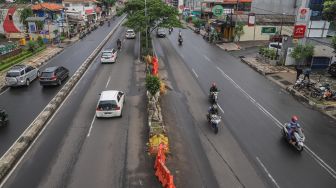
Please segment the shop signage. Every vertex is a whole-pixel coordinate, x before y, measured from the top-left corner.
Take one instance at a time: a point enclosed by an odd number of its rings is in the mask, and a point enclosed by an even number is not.
[[[221,5],[217,5],[213,7],[212,10],[213,14],[218,17],[223,15],[224,10],[222,6]]]
[[[255,24],[255,13],[249,13],[248,16],[248,26],[254,26]]]
[[[297,22],[304,22],[306,23],[308,21],[310,9],[308,8],[299,8],[297,16]]]
[[[295,25],[294,28],[293,38],[304,38],[306,30],[306,25]]]
[[[264,34],[275,34],[276,32],[276,27],[262,27],[261,33]]]

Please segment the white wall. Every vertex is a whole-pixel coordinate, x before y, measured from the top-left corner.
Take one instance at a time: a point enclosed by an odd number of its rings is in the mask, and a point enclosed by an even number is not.
[[[244,34],[240,37],[240,41],[244,41],[261,40],[269,40],[271,36],[270,34],[263,34],[261,33],[262,29],[262,27],[271,27],[273,26],[263,25],[257,25],[249,27],[250,26],[245,25],[243,29],[244,29]],[[285,35],[291,36],[293,31],[293,26],[283,26],[282,29],[282,34]],[[278,31],[280,31],[280,26],[275,26]]]
[[[330,24],[331,23],[326,21],[320,20],[322,21],[310,21],[308,25],[308,30],[306,32],[306,36],[309,37],[326,37],[327,35]]]
[[[280,14],[284,13],[292,15],[296,14],[295,13],[295,7],[294,9],[295,0],[253,0],[252,3],[251,12],[253,12],[259,14]]]

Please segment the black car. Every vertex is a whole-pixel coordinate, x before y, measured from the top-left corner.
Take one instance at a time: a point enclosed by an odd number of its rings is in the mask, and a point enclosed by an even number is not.
[[[335,76],[336,76],[336,62],[333,62],[329,67],[328,72],[330,75]]]
[[[43,71],[42,72],[39,79],[40,81],[40,85],[44,86],[51,85],[61,85],[62,81],[64,81],[69,75],[69,70],[62,66],[57,66],[53,67],[49,67],[47,68]]]

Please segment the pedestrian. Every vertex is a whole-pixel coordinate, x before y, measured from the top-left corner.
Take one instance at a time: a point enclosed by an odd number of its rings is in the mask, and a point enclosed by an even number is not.
[[[312,70],[308,67],[306,68],[305,68],[303,72],[304,76],[303,80],[304,78],[304,81],[307,77],[309,82],[310,80],[310,76],[309,78],[311,71]]]
[[[296,78],[296,80],[298,80],[300,75],[302,74],[302,69],[299,65],[295,65],[296,75],[297,73]]]

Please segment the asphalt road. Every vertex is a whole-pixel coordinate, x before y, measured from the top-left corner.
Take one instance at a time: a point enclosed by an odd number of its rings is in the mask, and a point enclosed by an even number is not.
[[[147,133],[146,126],[145,104],[144,75],[144,65],[134,63],[138,57],[139,41],[137,39],[124,41],[115,64],[101,64],[98,57],[91,66],[48,124],[46,128],[8,179],[3,187],[144,187],[158,187],[159,185],[154,175],[153,166],[153,159],[147,155],[145,142]],[[126,99],[122,118],[100,119],[95,119],[95,110],[100,91],[109,89],[125,91]],[[116,47],[116,40],[124,35],[126,29],[121,27],[117,29],[111,40],[106,44],[105,48]]]
[[[13,143],[31,123],[41,111],[56,94],[60,89],[62,87],[54,87],[42,88],[37,80],[33,81],[29,87],[10,88],[0,95],[0,106],[8,112],[10,122],[9,126],[2,128],[0,132],[0,155],[2,156],[9,148]],[[86,37],[70,46],[66,47],[64,51],[51,60],[40,69],[50,66],[63,66],[69,69],[71,76],[79,67],[105,37],[120,20],[120,18],[111,21],[111,25],[109,28],[106,23],[104,26],[99,28]]]
[[[236,58],[215,46],[207,43],[201,37],[189,30],[182,30],[184,41],[182,46],[177,45],[177,33],[175,29],[174,32],[166,38],[157,40],[156,49],[158,56],[168,63],[169,71],[173,75],[172,82],[173,92],[177,88],[182,91],[181,95],[190,112],[194,122],[194,127],[201,130],[200,135],[205,135],[209,141],[209,146],[203,145],[204,150],[207,154],[209,161],[214,172],[219,171],[225,167],[219,161],[215,162],[211,148],[228,163],[240,184],[247,187],[252,187],[253,179],[247,173],[251,172],[256,175],[255,182],[260,178],[266,183],[266,187],[272,186],[277,187],[336,187],[335,173],[336,165],[335,158],[336,154],[335,147],[336,140],[335,121],[328,117],[298,102],[290,95]],[[284,141],[280,133],[280,125],[288,121],[293,114],[298,115],[305,131],[307,147],[303,153],[299,154]],[[224,112],[222,116],[222,128],[217,136],[206,126],[204,115],[208,107],[207,100],[208,89],[214,80],[221,90],[219,97],[219,103]],[[247,171],[240,162],[237,156],[247,157],[252,169]],[[236,149],[225,144],[230,134],[233,135],[238,145]],[[183,72],[174,65],[182,62],[187,68]],[[221,187],[223,178],[220,173],[215,173],[217,181]],[[176,60],[175,56],[179,56],[182,61]],[[193,85],[198,84],[198,90]],[[236,151],[241,146],[242,151]]]

